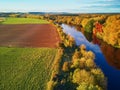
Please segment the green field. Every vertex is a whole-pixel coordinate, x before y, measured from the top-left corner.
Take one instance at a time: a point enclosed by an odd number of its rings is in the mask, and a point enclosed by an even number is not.
[[[49,22],[45,20],[41,19],[37,19],[25,18],[5,18],[3,22],[0,24],[48,24]]]
[[[46,90],[46,84],[50,78],[51,67],[57,52],[57,49],[43,48],[14,48],[0,47],[0,90]]]

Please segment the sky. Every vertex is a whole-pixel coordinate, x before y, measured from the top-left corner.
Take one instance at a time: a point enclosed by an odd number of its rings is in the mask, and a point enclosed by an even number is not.
[[[0,0],[0,12],[61,12],[78,13],[120,13],[120,0]]]

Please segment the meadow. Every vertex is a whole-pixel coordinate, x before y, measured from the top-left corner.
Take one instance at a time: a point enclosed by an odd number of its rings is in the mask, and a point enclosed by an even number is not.
[[[16,18],[8,17],[10,18],[5,18],[1,24],[49,24],[49,22],[45,20],[41,19],[37,19],[29,18]]]
[[[16,48],[0,47],[0,90],[46,90],[46,84],[50,78],[52,63],[53,62],[57,52],[57,49],[49,48]]]

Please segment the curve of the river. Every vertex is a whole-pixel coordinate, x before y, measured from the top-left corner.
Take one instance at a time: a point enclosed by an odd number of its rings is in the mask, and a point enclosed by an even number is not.
[[[64,24],[62,24],[61,27],[62,27],[64,32],[67,34],[71,35],[74,38],[77,45],[85,44],[88,51],[89,50],[90,50],[94,52],[95,56],[95,61],[98,67],[100,67],[104,73],[107,78],[107,86],[108,90],[120,90],[120,54],[119,56],[120,52],[120,49],[116,49],[112,47],[111,46],[104,43],[94,43],[87,40],[87,37],[84,36],[84,34],[76,29],[75,26],[71,26]]]

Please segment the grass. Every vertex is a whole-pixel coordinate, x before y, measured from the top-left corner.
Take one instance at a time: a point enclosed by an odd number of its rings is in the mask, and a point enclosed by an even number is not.
[[[7,18],[0,24],[48,24],[49,22],[45,20],[41,19],[37,19],[25,18]]]
[[[57,52],[57,49],[43,48],[12,48],[0,47],[0,90],[46,90],[46,84],[50,78],[52,62],[53,62]]]

